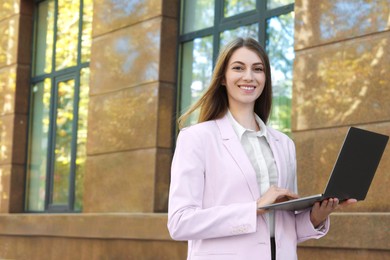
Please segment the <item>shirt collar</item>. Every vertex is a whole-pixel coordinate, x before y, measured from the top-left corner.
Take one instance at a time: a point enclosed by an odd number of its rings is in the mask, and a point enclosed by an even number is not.
[[[230,110],[228,110],[227,115],[233,127],[233,128],[237,135],[240,141],[245,132],[252,133],[254,133],[259,137],[263,136],[267,138],[267,129],[265,124],[257,114],[255,114],[255,119],[260,128],[260,131],[255,132],[254,130],[247,129],[237,122],[231,113]]]

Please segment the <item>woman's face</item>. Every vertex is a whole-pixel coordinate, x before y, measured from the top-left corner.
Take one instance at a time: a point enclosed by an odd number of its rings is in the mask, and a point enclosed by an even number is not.
[[[255,52],[245,47],[242,47],[234,51],[228,62],[223,83],[226,86],[230,108],[236,107],[237,108],[241,108],[250,106],[253,109],[256,100],[261,94],[264,88],[266,79],[263,62]]]

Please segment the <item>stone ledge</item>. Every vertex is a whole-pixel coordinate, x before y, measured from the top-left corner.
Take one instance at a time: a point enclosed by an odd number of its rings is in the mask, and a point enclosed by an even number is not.
[[[171,241],[166,225],[167,221],[167,214],[163,213],[83,213],[81,214],[0,214],[0,236],[40,236],[108,239],[164,240]],[[388,234],[390,223],[390,213],[334,213],[331,217],[331,227],[329,233],[324,237],[318,240],[314,240],[306,241],[298,246],[310,248],[314,247],[321,248],[338,248],[384,250],[390,250],[390,241],[388,238]]]
[[[171,240],[166,226],[167,220],[167,214],[155,213],[84,213],[79,214],[0,214],[0,236],[4,235],[21,236],[43,236],[66,237],[88,238],[121,239],[158,240]]]
[[[390,213],[377,213],[366,212],[362,213],[333,213],[331,216],[330,232],[324,237],[318,240],[310,240],[300,244],[300,247],[340,248],[361,249],[386,250],[390,250],[389,230],[390,224]]]

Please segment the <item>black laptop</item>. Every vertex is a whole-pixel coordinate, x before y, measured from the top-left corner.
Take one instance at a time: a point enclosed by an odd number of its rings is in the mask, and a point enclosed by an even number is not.
[[[302,210],[312,206],[315,202],[330,198],[337,198],[342,201],[352,198],[359,200],[364,200],[368,191],[377,168],[389,138],[388,136],[354,127],[350,127],[343,144],[326,187],[324,193],[315,195],[272,204],[262,207],[259,209],[276,210]]]

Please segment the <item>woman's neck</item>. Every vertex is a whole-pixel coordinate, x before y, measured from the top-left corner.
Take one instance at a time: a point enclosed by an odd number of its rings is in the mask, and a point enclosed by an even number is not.
[[[260,129],[255,118],[253,108],[246,108],[240,107],[242,108],[237,108],[229,107],[229,109],[235,120],[241,125],[245,128],[248,129],[259,131]]]

